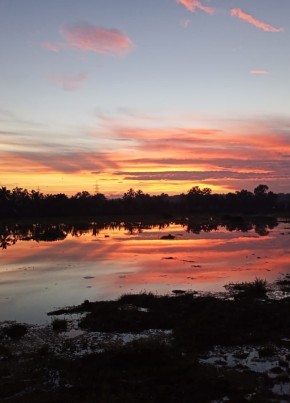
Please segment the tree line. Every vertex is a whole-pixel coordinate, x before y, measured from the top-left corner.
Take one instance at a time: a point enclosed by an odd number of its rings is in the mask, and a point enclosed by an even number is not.
[[[188,192],[173,196],[163,193],[159,195],[150,195],[140,190],[130,189],[119,198],[108,198],[102,193],[91,194],[86,191],[79,192],[70,197],[63,193],[53,194],[44,194],[39,191],[16,187],[11,190],[3,186],[0,189],[0,218],[47,217],[69,217],[76,216],[91,217],[108,215],[112,216],[123,215],[153,215],[165,217],[198,213],[246,213],[244,214],[290,212],[290,195],[279,195],[272,192],[267,185],[260,184],[251,192],[245,189],[225,194],[214,194],[210,188],[201,188],[197,186],[192,187]]]

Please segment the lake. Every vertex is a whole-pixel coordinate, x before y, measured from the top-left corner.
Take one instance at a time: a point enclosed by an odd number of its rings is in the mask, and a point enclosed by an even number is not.
[[[223,291],[225,284],[232,282],[251,281],[258,277],[272,282],[282,275],[290,272],[290,224],[284,220],[257,218],[246,220],[240,216],[235,219],[187,219],[171,222],[121,222],[74,224],[53,224],[1,225],[0,236],[1,245],[0,276],[0,321],[9,320],[23,321],[29,323],[44,323],[51,320],[45,315],[48,311],[68,305],[79,304],[85,300],[95,300],[114,299],[125,293],[137,293],[141,291],[149,291],[161,294],[170,293],[174,290]]]

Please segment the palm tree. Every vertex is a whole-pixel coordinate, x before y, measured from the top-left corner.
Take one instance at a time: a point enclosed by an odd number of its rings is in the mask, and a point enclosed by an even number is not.
[[[10,189],[9,191],[6,187],[2,186],[0,189],[0,200],[9,200],[11,195]]]

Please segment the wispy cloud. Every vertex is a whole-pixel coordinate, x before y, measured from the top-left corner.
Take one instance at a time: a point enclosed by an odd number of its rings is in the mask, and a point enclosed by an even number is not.
[[[53,52],[58,53],[61,49],[63,45],[61,44],[52,43],[48,42],[44,42],[43,44],[42,42],[42,47],[47,49]]]
[[[36,121],[25,119],[20,115],[16,114],[10,110],[4,109],[0,109],[0,122],[5,123],[12,123],[18,126],[18,125],[22,127],[20,128],[23,129],[23,125],[42,127],[46,125],[44,124]]]
[[[279,32],[283,31],[283,28],[277,28],[272,26],[257,19],[251,15],[247,13],[246,13],[239,8],[235,8],[230,11],[231,16],[238,18],[245,21],[251,25],[255,26],[255,27],[267,32]]]
[[[207,6],[206,6],[203,4],[198,0],[177,0],[177,3],[181,4],[191,12],[195,12],[197,8],[198,9],[204,11],[204,12],[209,14],[212,15],[215,13],[215,9],[211,7]]]
[[[79,73],[81,74],[68,76],[64,75],[49,76],[48,79],[56,84],[61,86],[64,90],[69,91],[74,91],[82,87],[87,78],[87,75],[83,73]]]
[[[111,157],[104,152],[100,154],[98,151],[90,152],[85,152],[81,151],[77,152],[58,152],[56,146],[54,152],[48,151],[16,151],[2,152],[1,155],[0,168],[2,172],[8,173],[35,174],[53,174],[57,173],[72,174],[77,174],[83,172],[102,171],[105,169],[110,168],[115,170],[120,168],[118,164],[111,159]]]
[[[181,25],[184,29],[188,28],[189,24],[190,24],[190,20],[188,19],[183,20],[181,21]]]
[[[265,179],[265,175],[268,175],[272,173],[271,171],[257,172],[253,169],[247,172],[243,172],[228,170],[224,170],[208,171],[209,170],[200,171],[157,171],[121,172],[123,171],[114,173],[117,175],[123,176],[125,180],[150,181],[162,180],[195,181],[199,182],[206,180],[206,181],[213,180],[225,180],[231,177],[231,179],[239,179],[239,180],[251,178],[254,175],[256,179]]]
[[[269,75],[269,72],[265,70],[261,70],[253,69],[255,70],[250,70],[250,74],[255,75]]]
[[[104,53],[109,53],[119,55],[128,53],[133,49],[134,45],[130,38],[120,31],[113,29],[106,29],[101,27],[97,27],[86,23],[61,27],[60,32],[64,38],[64,42],[55,43],[45,42],[42,46],[50,51],[57,52],[64,48],[70,48],[85,52]]]

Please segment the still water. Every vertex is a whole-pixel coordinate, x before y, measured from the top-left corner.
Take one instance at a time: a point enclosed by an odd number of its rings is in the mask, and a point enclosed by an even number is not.
[[[87,299],[92,300],[114,299],[123,294],[144,291],[151,291],[155,293],[171,293],[174,289],[205,291],[224,291],[223,286],[230,282],[251,281],[258,277],[270,281],[276,280],[283,274],[290,273],[290,224],[282,220],[271,219],[267,221],[216,222],[212,220],[204,222],[174,222],[145,224],[139,223],[121,223],[69,225],[47,225],[33,224],[25,226],[1,226],[0,238],[2,249],[0,249],[0,321],[7,320],[24,321],[30,323],[43,323],[51,320],[45,316],[47,312],[59,307],[78,304]],[[172,239],[164,239],[170,234]]]

